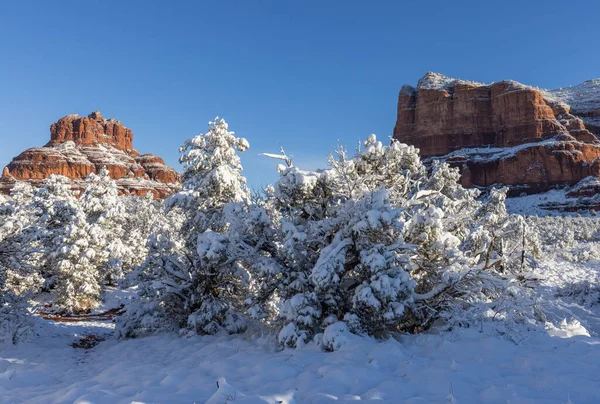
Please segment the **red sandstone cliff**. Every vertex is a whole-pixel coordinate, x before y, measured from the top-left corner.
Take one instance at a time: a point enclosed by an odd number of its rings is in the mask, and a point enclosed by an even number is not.
[[[422,157],[443,156],[450,163],[461,168],[463,185],[487,186],[495,184],[502,184],[533,192],[543,191],[556,184],[573,184],[588,176],[600,176],[600,142],[594,133],[598,134],[594,119],[596,106],[600,112],[600,89],[595,102],[595,91],[586,91],[586,97],[593,99],[578,104],[579,110],[572,109],[566,102],[567,94],[574,100],[580,92],[563,89],[548,91],[532,88],[513,81],[503,81],[488,85],[448,78],[434,73],[428,73],[419,82],[418,87],[403,86],[399,95],[397,121],[394,130],[394,139],[419,147]],[[595,89],[600,87],[600,81],[590,81]]]
[[[74,187],[78,187],[80,181],[91,173],[98,172],[103,167],[107,168],[112,178],[116,180],[119,187],[124,194],[141,195],[151,191],[157,198],[164,198],[179,189],[181,177],[173,168],[166,166],[161,158],[150,154],[141,155],[132,147],[133,133],[114,118],[104,119],[97,110],[86,117],[80,117],[75,114],[67,115],[50,126],[50,142],[46,146],[28,149],[15,158],[4,169],[0,184],[0,192],[8,192],[16,180],[28,181],[35,185],[39,185],[52,174],[62,175],[73,179]]]

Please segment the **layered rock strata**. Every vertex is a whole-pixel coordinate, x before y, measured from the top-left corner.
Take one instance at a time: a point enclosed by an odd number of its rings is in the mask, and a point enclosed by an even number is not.
[[[586,102],[575,102],[579,109],[574,109],[567,103],[582,97],[581,92],[565,89],[551,91],[541,90],[512,81],[484,84],[449,78],[435,73],[428,73],[419,82],[417,87],[403,86],[400,92],[394,138],[418,147],[423,158],[443,158],[451,164],[460,167],[463,185],[486,187],[497,184],[507,185],[515,192],[541,192],[555,185],[574,184],[586,177],[600,175],[600,142],[595,135],[594,116],[600,109],[600,80],[590,81],[586,88]]]
[[[79,188],[83,179],[91,173],[97,173],[104,167],[108,170],[111,178],[115,179],[122,193],[134,195],[143,195],[150,191],[158,198],[164,198],[179,189],[181,181],[181,175],[172,168],[167,166],[161,158],[151,154],[140,155],[133,147],[133,132],[114,118],[104,119],[97,110],[86,117],[80,117],[75,114],[67,115],[50,126],[50,141],[45,146],[28,149],[16,157],[4,168],[0,184],[0,192],[8,193],[15,181],[27,181],[36,186],[41,185],[46,178],[53,174],[62,175],[73,179],[73,188]]]

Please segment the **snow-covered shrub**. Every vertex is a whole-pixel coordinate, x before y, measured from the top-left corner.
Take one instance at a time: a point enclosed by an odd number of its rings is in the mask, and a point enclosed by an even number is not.
[[[415,283],[409,276],[410,266],[410,249],[403,241],[403,223],[400,219],[401,211],[391,208],[387,192],[383,189],[365,194],[359,201],[350,200],[341,208],[335,219],[334,226],[338,228],[330,243],[323,248],[315,265],[311,271],[309,278],[322,302],[321,307],[326,317],[332,316],[349,321],[351,328],[354,332],[375,335],[384,335],[386,331],[395,327],[404,314],[405,303],[410,302]]]
[[[416,331],[428,327],[437,319],[448,319],[447,313],[456,313],[455,307],[469,307],[476,303],[493,299],[514,279],[517,289],[520,276],[536,263],[531,259],[539,251],[536,236],[519,216],[510,216],[505,212],[503,191],[493,191],[485,203],[477,201],[478,191],[465,189],[458,184],[459,172],[443,163],[433,162],[428,169],[420,161],[417,149],[394,141],[387,147],[371,135],[353,158],[342,148],[330,159],[331,169],[315,172],[302,171],[288,162],[288,167],[279,166],[281,178],[267,193],[266,211],[273,221],[282,223],[275,226],[277,250],[274,255],[277,270],[254,274],[262,283],[261,291],[273,290],[271,302],[279,302],[275,323],[281,324],[280,343],[290,346],[303,345],[333,322],[344,320],[352,332],[380,336],[394,330]],[[488,293],[487,285],[495,282],[504,286]],[[268,301],[264,293],[257,300]],[[514,277],[507,281],[508,272]]]
[[[16,293],[8,287],[7,268],[0,263],[0,345],[8,343],[13,344],[25,341],[34,334],[33,327],[34,323],[33,318],[29,310],[28,298],[29,292]]]
[[[466,327],[493,320],[498,322],[490,327],[502,332],[503,327],[512,327],[507,324],[527,324],[542,321],[538,311],[530,296],[530,290],[523,286],[531,284],[529,273],[536,265],[535,259],[540,253],[540,244],[536,231],[526,224],[522,216],[507,214],[504,203],[506,192],[502,189],[492,189],[488,197],[468,210],[468,218],[462,218],[467,227],[453,233],[446,238],[454,248],[446,251],[446,256],[450,257],[442,271],[428,271],[433,274],[425,277],[429,279],[428,293],[418,289],[419,293],[414,296],[415,306],[413,313],[424,324],[431,324],[437,319],[445,321],[445,327],[459,326]],[[451,209],[445,211],[451,222],[456,213]],[[428,257],[425,262],[433,262]],[[466,237],[463,230],[468,230]]]
[[[55,306],[59,311],[76,312],[83,312],[98,306],[100,297],[99,272],[98,266],[104,253],[104,233],[99,225],[91,225],[87,223],[83,204],[78,201],[67,178],[51,175],[36,193],[33,202],[39,209],[41,214],[34,225],[37,229],[37,233],[43,234],[43,264],[45,268],[42,273],[47,281],[46,286],[55,288]]]
[[[116,333],[119,337],[130,338],[150,335],[160,332],[178,330],[186,325],[187,315],[183,297],[179,293],[181,282],[177,282],[177,278],[186,279],[182,269],[187,269],[191,264],[186,254],[185,243],[181,231],[185,217],[179,209],[171,209],[157,225],[153,233],[148,236],[146,247],[148,251],[143,262],[128,278],[128,284],[138,287],[138,296],[127,308],[126,313],[117,319],[116,326]]]
[[[85,180],[85,188],[79,200],[82,208],[86,215],[87,221],[91,223],[102,223],[112,219],[124,215],[121,207],[116,182],[112,180],[107,169],[103,167],[97,175],[93,173],[87,176]]]
[[[591,307],[600,304],[600,284],[587,281],[583,281],[574,284],[570,284],[558,289],[555,295],[563,299],[567,298],[577,304],[584,307]]]
[[[98,271],[105,259],[105,234],[99,224],[88,224],[82,202],[76,198],[69,179],[53,175],[44,181],[44,185],[34,192],[24,185],[17,185],[13,191],[14,204],[9,221],[13,229],[16,223],[19,231],[10,238],[13,245],[6,250],[15,252],[8,261],[3,262],[8,271],[7,284],[12,290],[20,294],[27,290],[34,289],[35,278],[42,278],[46,289],[55,289],[56,307],[64,311],[84,311],[98,306],[100,290]],[[16,288],[14,274],[18,274],[20,287]]]
[[[188,287],[194,288],[189,303],[191,313],[188,318],[188,328],[200,334],[214,334],[223,329],[231,333],[242,332],[246,328],[245,317],[239,312],[242,307],[240,303],[243,299],[242,285],[246,280],[247,276],[245,270],[235,258],[237,254],[236,247],[227,233],[218,233],[209,229],[198,235],[197,250],[197,267],[200,271]]]
[[[277,282],[264,282],[280,275],[284,272],[278,259],[279,242],[277,229],[280,224],[276,212],[271,211],[275,216],[271,217],[268,212],[270,208],[266,202],[257,198],[256,203],[248,204],[229,204],[226,210],[227,221],[229,222],[228,235],[231,239],[230,244],[236,247],[236,256],[243,276],[244,306],[246,312],[249,317],[256,320],[262,320],[269,324],[275,318],[280,300],[277,291]]]
[[[533,230],[522,216],[508,214],[505,207],[506,189],[492,189],[487,199],[475,213],[473,220],[475,228],[467,240],[467,246],[469,253],[477,262],[478,266],[485,270],[493,267],[497,271],[503,273],[521,274],[531,267],[530,259],[540,253],[540,244],[538,233]]]
[[[551,254],[556,255],[568,261],[578,263],[596,260],[600,260],[600,222],[597,218],[591,217],[551,216],[539,217],[534,216],[526,218],[526,222],[532,227],[536,229],[546,254]]]
[[[331,352],[338,350],[348,343],[348,337],[350,333],[349,329],[346,323],[341,321],[338,321],[326,327],[323,334],[322,343],[324,350]]]
[[[5,288],[0,288],[0,345],[8,343],[12,344],[16,344],[20,342],[27,341],[34,333],[34,319],[28,309],[28,303],[26,298],[15,294],[11,291]]]
[[[22,234],[28,242],[27,252],[34,260],[28,264],[37,268],[38,273],[45,279],[45,288],[53,290],[55,296],[54,309],[65,312],[86,312],[99,306],[103,284],[112,284],[131,271],[145,259],[147,253],[146,244],[147,237],[162,217],[160,206],[153,202],[151,197],[141,198],[119,197],[116,183],[105,168],[97,174],[90,174],[85,180],[83,193],[77,199],[67,178],[51,175],[31,199],[29,211],[33,220]]]
[[[271,278],[279,284],[275,289],[281,302],[279,317],[283,324],[279,340],[286,345],[302,345],[333,321],[347,319],[356,332],[382,333],[388,325],[398,321],[404,310],[404,301],[409,298],[412,287],[406,272],[410,255],[402,254],[402,213],[391,208],[389,199],[401,200],[406,189],[424,170],[414,148],[394,142],[391,147],[383,146],[372,134],[356,157],[350,158],[342,147],[329,159],[332,169],[320,172],[308,172],[292,166],[280,168],[281,178],[268,196],[274,209],[281,215],[279,261],[283,272]],[[388,192],[382,188],[388,185]]]
[[[169,317],[164,307],[158,299],[151,299],[144,295],[142,295],[130,304],[124,314],[120,317],[116,323],[115,334],[116,338],[137,338],[152,335],[159,332],[174,331],[178,329],[178,325],[173,322]]]
[[[587,242],[600,242],[600,222],[597,218],[589,217],[555,216],[546,216],[542,217],[534,216],[526,217],[528,224],[538,230],[539,236],[543,245],[565,248],[573,247],[576,243]]]
[[[587,243],[576,243],[572,246],[568,247],[564,246],[564,247],[547,252],[552,253],[561,258],[574,263],[583,263],[591,261],[596,261],[600,260],[600,243],[596,242],[591,242]]]
[[[121,269],[118,260],[122,252],[123,223],[126,219],[123,203],[119,197],[116,182],[110,178],[108,170],[104,168],[97,174],[91,173],[85,180],[85,188],[78,202],[85,216],[86,223],[93,228],[96,234],[96,241],[102,244],[99,252],[103,256],[95,257],[98,264],[98,277],[101,282],[114,283],[115,279],[122,276]]]
[[[281,179],[271,188],[267,189],[266,195],[265,210],[273,225],[274,234],[270,236],[274,247],[264,265],[257,266],[252,274],[254,281],[259,286],[252,289],[253,310],[263,313],[272,313],[271,322],[281,325],[280,341],[287,346],[304,345],[321,329],[321,323],[324,316],[320,301],[309,278],[312,269],[318,260],[320,251],[327,245],[333,229],[326,220],[331,214],[333,199],[326,175],[300,170],[292,166],[287,168],[280,167]]]
[[[464,283],[472,285],[469,294],[464,294],[452,304],[446,304],[440,312],[438,325],[440,330],[450,330],[455,327],[466,328],[474,328],[491,335],[501,335],[510,340],[517,343],[524,339],[526,332],[543,329],[547,320],[546,315],[538,303],[533,290],[516,281],[502,278],[485,274],[470,274]]]

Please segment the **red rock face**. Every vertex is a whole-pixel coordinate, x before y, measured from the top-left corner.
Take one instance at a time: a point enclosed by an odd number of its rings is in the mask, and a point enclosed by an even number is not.
[[[488,85],[451,79],[429,72],[419,83],[417,88],[404,86],[400,92],[394,138],[419,148],[422,157],[443,156],[452,165],[459,167],[462,171],[462,183],[466,186],[489,186],[495,184],[503,184],[531,192],[542,191],[553,185],[575,183],[587,176],[600,174],[599,163],[594,161],[600,156],[600,142],[579,117],[572,114],[568,105],[545,96],[544,92],[512,81],[504,81]]]
[[[26,180],[37,186],[42,184],[44,179],[53,174],[66,176],[73,179],[75,188],[79,187],[82,180],[91,173],[97,172],[105,166],[108,170],[111,177],[116,180],[122,192],[127,194],[142,195],[151,191],[157,198],[164,198],[179,189],[182,177],[173,168],[166,166],[161,158],[149,154],[141,156],[132,146],[133,132],[114,119],[104,119],[99,112],[94,112],[87,117],[80,117],[74,114],[62,118],[50,126],[51,140],[46,146],[29,149],[14,158],[8,166],[4,168],[3,175],[0,181],[0,192],[8,193],[15,181]]]
[[[465,159],[461,164],[449,163],[463,169],[461,182],[466,186],[476,185],[485,187],[496,184],[501,184],[532,192],[544,191],[554,185],[573,184],[588,176],[597,176],[600,172],[600,163],[594,160],[600,157],[600,144],[587,144],[576,142],[559,141],[555,142],[546,142],[521,149],[507,155],[493,156],[489,158],[472,155]]]
[[[67,115],[51,125],[50,129],[51,137],[48,146],[60,144],[69,141],[73,141],[77,145],[99,145],[97,144],[109,145],[117,149],[135,154],[132,144],[133,136],[131,130],[123,126],[121,122],[114,119],[104,119],[99,111],[95,111],[86,117],[80,117],[76,114]]]
[[[163,159],[157,156],[150,154],[145,154],[136,158],[136,161],[148,175],[150,179],[160,182],[167,183],[177,183],[181,182],[181,178],[179,174],[165,164]]]

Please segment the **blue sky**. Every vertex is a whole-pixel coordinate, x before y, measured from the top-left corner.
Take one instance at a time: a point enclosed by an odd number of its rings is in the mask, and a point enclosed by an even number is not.
[[[0,2],[0,166],[6,165],[11,158],[29,147],[44,145],[49,140],[49,124],[70,113],[86,114],[99,109],[105,117],[116,117],[134,131],[134,145],[139,151],[157,154],[178,169],[178,147],[184,140],[206,130],[207,122],[217,115],[225,118],[236,133],[248,139],[252,148],[242,156],[246,175],[254,188],[276,180],[275,162],[258,156],[260,152],[274,152],[282,144],[300,166],[311,168],[324,165],[325,157],[339,141],[353,149],[358,139],[374,133],[385,139],[394,127],[397,96],[402,83],[414,84],[427,70],[486,83],[507,78],[546,88],[572,85],[600,76],[599,29],[600,2],[594,1],[310,1],[130,1],[24,1]]]

